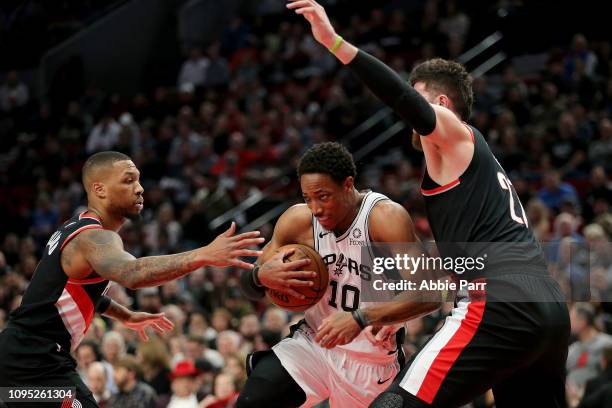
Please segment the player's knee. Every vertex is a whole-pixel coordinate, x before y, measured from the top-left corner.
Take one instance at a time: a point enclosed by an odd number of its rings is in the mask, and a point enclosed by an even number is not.
[[[369,408],[428,408],[432,406],[428,404],[402,389],[391,389],[382,393],[370,404]]]
[[[391,392],[385,391],[378,396],[369,406],[371,408],[404,408],[403,402],[403,398],[399,395],[395,393]]]

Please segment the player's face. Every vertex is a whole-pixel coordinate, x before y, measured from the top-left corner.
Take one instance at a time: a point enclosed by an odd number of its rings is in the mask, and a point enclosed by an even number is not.
[[[111,173],[108,178],[107,187],[108,204],[111,210],[125,218],[134,220],[138,219],[144,203],[143,196],[144,189],[139,182],[140,173],[133,162],[129,160],[119,161],[114,163]]]
[[[313,174],[305,174],[301,176],[300,181],[303,198],[312,213],[326,230],[333,231],[346,218],[347,214],[352,214],[350,210],[352,205],[350,198],[350,194],[353,188],[352,177],[348,177],[344,182],[340,184],[332,179],[328,174],[315,173]]]

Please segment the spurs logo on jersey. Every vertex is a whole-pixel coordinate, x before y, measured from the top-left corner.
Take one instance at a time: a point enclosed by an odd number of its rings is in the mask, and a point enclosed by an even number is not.
[[[352,224],[343,235],[336,237],[335,233],[325,230],[313,216],[313,233],[315,244],[315,249],[319,252],[328,268],[330,280],[326,294],[319,303],[306,311],[305,316],[307,322],[312,329],[318,327],[324,318],[338,311],[352,311],[371,304],[361,301],[362,281],[370,282],[372,278],[372,258],[369,251],[363,248],[370,245],[368,218],[373,207],[382,200],[389,200],[386,196],[378,193],[368,192],[363,199],[360,209]],[[373,346],[362,333],[349,344],[337,347],[363,354],[370,354],[375,358],[379,356],[387,356],[391,350]],[[395,348],[396,344],[391,345]]]

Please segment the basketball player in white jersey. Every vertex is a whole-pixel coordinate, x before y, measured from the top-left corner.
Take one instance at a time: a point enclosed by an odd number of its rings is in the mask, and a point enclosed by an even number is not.
[[[403,363],[401,348],[403,330],[398,331],[398,338],[390,336],[389,341],[376,343],[367,338],[359,308],[370,305],[363,301],[362,289],[367,288],[373,278],[371,254],[362,248],[373,243],[404,243],[416,241],[412,220],[404,208],[381,194],[373,192],[360,192],[354,186],[356,171],[352,156],[344,147],[336,143],[322,143],[312,147],[303,155],[298,166],[298,174],[305,203],[293,206],[280,217],[275,227],[273,237],[257,261],[260,266],[242,276],[242,287],[250,298],[262,297],[266,287],[301,296],[292,287],[311,284],[298,278],[314,276],[315,272],[296,271],[309,261],[303,260],[285,263],[281,260],[291,252],[277,252],[278,248],[288,244],[303,244],[315,248],[328,266],[330,281],[326,293],[318,303],[305,312],[305,319],[292,328],[290,335],[272,348],[272,352],[255,353],[248,358],[249,378],[238,400],[238,407],[309,407],[329,398],[331,407],[365,407],[386,388],[388,380],[394,378]],[[408,311],[397,302],[379,303],[379,315],[394,321],[401,321]],[[322,338],[317,337],[318,327],[332,325],[340,330]],[[426,309],[432,306],[424,302],[413,307],[409,314],[413,315],[422,307]],[[335,348],[325,348],[326,342],[334,342]]]

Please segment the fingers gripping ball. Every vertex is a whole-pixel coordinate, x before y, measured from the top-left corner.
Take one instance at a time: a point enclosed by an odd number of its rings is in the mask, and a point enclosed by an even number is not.
[[[317,303],[325,294],[328,284],[329,277],[327,267],[318,252],[309,246],[297,244],[290,244],[279,248],[278,251],[294,248],[294,253],[283,259],[283,262],[289,262],[307,258],[310,259],[310,263],[301,270],[318,272],[316,276],[310,279],[314,285],[307,287],[294,287],[295,290],[305,296],[303,300],[291,295],[272,289],[266,291],[269,298],[275,305],[292,312],[300,312],[306,310]]]

